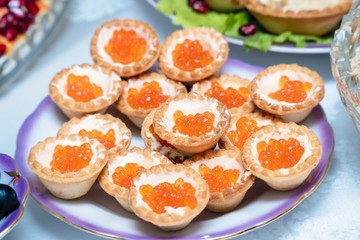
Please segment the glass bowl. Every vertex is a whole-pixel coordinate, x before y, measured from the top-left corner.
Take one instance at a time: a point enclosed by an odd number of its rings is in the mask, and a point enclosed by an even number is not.
[[[360,67],[357,74],[354,70],[351,63],[354,58],[360,59],[360,0],[354,0],[352,7],[349,12],[343,17],[340,28],[336,31],[330,50],[330,56],[332,71],[333,75],[337,82],[337,87],[339,94],[347,112],[355,124],[360,133]]]

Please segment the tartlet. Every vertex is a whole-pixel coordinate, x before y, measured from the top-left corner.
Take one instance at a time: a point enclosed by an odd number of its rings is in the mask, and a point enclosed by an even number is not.
[[[81,118],[77,118],[75,117],[64,123],[58,132],[58,135],[69,135],[71,134],[86,135],[91,138],[95,138],[99,140],[105,147],[110,153],[115,153],[128,148],[131,142],[131,131],[127,127],[120,119],[113,116],[109,114],[93,114],[91,115],[87,115]]]
[[[231,150],[219,149],[217,150],[209,150],[193,156],[189,159],[183,162],[183,165],[191,167],[199,173],[207,183],[209,186],[210,194],[210,198],[206,208],[215,212],[227,212],[237,207],[243,199],[246,193],[254,183],[255,177],[247,170],[242,166],[240,151],[233,149]]]
[[[105,23],[95,31],[94,35],[91,40],[90,52],[94,62],[103,67],[111,69],[118,73],[122,77],[129,77],[137,75],[146,71],[155,63],[158,58],[160,51],[160,42],[158,34],[155,31],[150,25],[140,20],[124,19],[115,19]]]
[[[72,199],[80,197],[84,195],[88,192],[107,162],[108,153],[104,146],[96,139],[90,139],[86,136],[73,135],[65,136],[61,135],[56,137],[49,137],[42,141],[38,142],[35,146],[31,148],[28,160],[29,167],[37,176],[46,188],[56,197],[64,199]],[[78,155],[83,156],[80,160]]]
[[[230,149],[235,147],[240,150],[242,150],[243,145],[248,137],[249,137],[255,132],[262,127],[267,125],[271,125],[277,122],[283,122],[282,119],[275,116],[274,115],[258,111],[260,112],[251,113],[240,115],[232,115],[231,118],[230,125],[228,129],[222,136],[219,142],[219,148]]]
[[[133,180],[133,184],[130,189],[129,199],[130,201],[130,206],[138,217],[155,225],[166,231],[172,231],[181,229],[185,227],[198,215],[199,215],[206,206],[210,195],[208,185],[197,172],[189,167],[179,164],[161,164],[152,167],[142,172]]]
[[[306,118],[314,107],[324,98],[324,82],[317,72],[295,64],[278,64],[280,65],[271,66],[260,72],[252,81],[249,88],[251,96],[254,102],[260,109],[279,116],[286,122],[299,122]]]
[[[187,93],[186,87],[182,83],[168,79],[165,75],[154,72],[150,73],[145,73],[122,82],[123,92],[121,96],[115,105],[119,111],[127,116],[137,127],[141,128],[144,119],[152,109],[156,108],[170,97],[174,97],[181,93]]]
[[[257,131],[253,135],[248,138],[243,147],[241,155],[244,166],[255,176],[263,180],[272,188],[278,190],[285,191],[293,189],[302,184],[317,165],[322,155],[322,146],[320,141],[314,132],[305,126],[292,123],[277,123],[274,125],[268,125]]]
[[[69,68],[64,69],[56,74],[49,84],[49,94],[52,100],[64,113],[64,114],[70,118],[75,117],[80,117],[87,114],[98,113],[104,113],[110,105],[114,103],[119,97],[122,91],[121,82],[121,78],[114,72],[96,65],[84,64],[80,65],[73,65]]]
[[[296,34],[301,34],[319,36],[323,35],[335,29],[344,14],[348,12],[352,4],[352,0],[339,0],[334,3],[334,1],[315,1],[311,0],[299,2],[295,0],[291,1],[254,0],[253,0],[244,0],[245,7],[251,12],[264,28],[273,33],[278,34],[289,31]]]
[[[210,98],[206,96],[197,94],[180,94],[174,98],[169,99],[158,107],[154,114],[153,125],[154,131],[161,139],[165,140],[180,152],[187,156],[188,156],[205,151],[214,147],[220,138],[227,129],[230,121],[230,114],[227,108],[215,98]]]
[[[171,163],[170,160],[161,154],[153,151],[147,148],[143,149],[137,147],[133,147],[129,152],[127,149],[122,150],[119,154],[112,154],[108,162],[101,173],[98,178],[100,185],[104,191],[115,198],[119,202],[122,207],[128,211],[132,212],[129,201],[129,190],[131,186],[133,178],[142,171],[151,167],[155,165],[162,164]]]
[[[256,107],[251,98],[248,89],[250,82],[248,79],[243,79],[236,75],[231,76],[225,73],[219,74],[221,75],[211,77],[209,80],[203,80],[194,84],[191,89],[190,93],[195,93],[204,94],[210,97],[214,97],[224,104],[229,110],[231,114],[240,114],[244,113],[253,112]]]
[[[226,39],[223,34],[211,28],[203,27],[194,27],[181,30],[177,30],[167,37],[161,48],[159,59],[159,65],[161,69],[169,78],[191,84],[196,81],[204,79],[216,73],[225,63],[228,57],[229,48]]]
[[[152,150],[159,152],[169,158],[172,162],[176,163],[180,163],[184,161],[185,157],[185,155],[178,151],[175,147],[159,137],[154,130],[153,126],[153,122],[154,116],[156,109],[154,109],[148,114],[144,120],[143,124],[141,128],[141,136],[144,141],[145,145]]]

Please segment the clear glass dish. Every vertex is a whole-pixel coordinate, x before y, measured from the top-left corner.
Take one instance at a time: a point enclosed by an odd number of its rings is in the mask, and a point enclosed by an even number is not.
[[[337,82],[337,87],[339,94],[347,112],[350,116],[360,133],[360,77],[354,70],[351,65],[351,62],[354,57],[360,58],[360,51],[356,52],[356,49],[360,47],[360,0],[354,0],[352,7],[348,14],[343,17],[340,28],[335,33],[334,39],[331,45],[330,53],[332,72],[334,77]]]
[[[18,76],[39,52],[60,23],[60,21],[64,16],[70,4],[71,0],[53,0],[49,1],[50,7],[49,11],[40,16],[35,20],[35,24],[31,25],[29,29],[26,32],[23,40],[18,42],[10,54],[0,57],[0,90],[7,83]]]

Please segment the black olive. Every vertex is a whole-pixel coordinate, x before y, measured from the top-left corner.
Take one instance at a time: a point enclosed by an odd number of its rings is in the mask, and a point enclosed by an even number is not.
[[[20,204],[17,198],[17,195],[13,188],[8,185],[2,184],[0,184],[0,220],[3,218],[7,216],[18,208]]]

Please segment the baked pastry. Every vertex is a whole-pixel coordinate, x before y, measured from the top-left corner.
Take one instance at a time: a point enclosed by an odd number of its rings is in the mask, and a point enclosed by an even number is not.
[[[153,123],[154,116],[156,109],[154,109],[148,114],[144,120],[141,130],[141,136],[144,141],[145,145],[152,150],[159,152],[167,157],[174,163],[180,163],[184,161],[185,157],[185,155],[177,150],[174,146],[170,144],[165,140],[161,139],[158,134],[156,134],[155,130],[154,132]]]
[[[64,112],[64,114],[70,118],[75,117],[80,117],[87,114],[100,113],[104,113],[110,105],[118,99],[122,91],[121,82],[121,78],[115,73],[108,69],[105,69],[96,65],[83,64],[81,65],[74,65],[57,73],[51,81],[49,87],[49,94],[54,103]]]
[[[154,114],[153,127],[155,132],[161,139],[165,140],[180,152],[187,156],[190,156],[196,153],[199,153],[214,147],[220,138],[227,129],[230,121],[230,114],[226,107],[220,102],[214,98],[210,98],[203,95],[195,94],[180,94],[174,98],[169,99],[158,107]]]
[[[250,85],[250,94],[254,102],[260,109],[279,116],[287,122],[299,122],[306,118],[313,108],[321,101],[324,96],[324,83],[322,79],[316,71],[312,71],[305,67],[298,66],[297,64],[278,64],[280,65],[271,66],[260,72],[252,81]]]
[[[196,171],[190,168],[180,164],[161,164],[152,167],[142,172],[133,180],[133,184],[130,189],[129,199],[130,201],[130,206],[138,217],[155,225],[166,231],[172,231],[181,229],[185,227],[198,215],[199,215],[206,206],[210,196],[208,185]]]
[[[243,147],[241,154],[244,166],[253,174],[257,177],[263,180],[273,189],[284,191],[294,189],[304,182],[310,173],[317,165],[322,155],[322,147],[319,139],[314,132],[305,126],[292,123],[277,123],[274,125],[268,125],[257,131],[247,139]]]
[[[129,196],[129,190],[132,184],[133,179],[137,175],[142,171],[151,167],[155,165],[162,164],[171,163],[169,159],[157,152],[155,152],[147,148],[143,149],[137,147],[133,147],[129,152],[127,149],[123,149],[119,154],[112,154],[108,162],[101,173],[98,178],[100,185],[104,191],[115,198],[119,202],[122,207],[128,211],[132,212],[132,209],[130,208],[128,196]]]
[[[253,112],[256,107],[251,98],[248,89],[250,82],[248,79],[243,79],[236,75],[230,76],[226,73],[220,74],[222,75],[212,77],[208,80],[203,80],[194,84],[191,89],[190,93],[197,93],[204,94],[210,97],[214,97],[225,105],[229,110],[231,114],[240,114],[244,113]]]
[[[146,73],[136,77],[134,77],[122,82],[123,89],[123,93],[120,98],[115,104],[118,110],[127,116],[137,127],[141,128],[144,119],[152,109],[156,108],[170,97],[174,97],[180,93],[187,93],[186,87],[181,83],[168,79],[165,75],[154,72],[150,73]]]
[[[65,136],[61,135],[56,137],[49,137],[42,141],[38,142],[35,146],[31,148],[28,160],[29,167],[37,176],[46,188],[56,197],[64,199],[72,199],[80,197],[84,195],[88,192],[100,173],[107,161],[108,152],[102,144],[97,139],[90,139],[86,136],[72,135]]]
[[[159,56],[160,50],[160,41],[158,35],[150,25],[140,20],[122,19],[116,19],[104,23],[101,27],[96,30],[94,35],[91,40],[90,52],[94,62],[103,67],[111,69],[118,73],[122,77],[129,77],[137,75],[146,71],[155,63]]]
[[[210,150],[193,156],[189,159],[184,161],[183,165],[191,167],[199,173],[209,186],[210,194],[210,198],[206,208],[215,212],[226,212],[232,210],[240,204],[249,188],[253,185],[255,177],[247,170],[243,167],[240,156],[240,151],[233,149],[231,150],[219,149],[214,151]]]
[[[217,72],[227,60],[229,49],[227,41],[223,34],[211,28],[203,27],[194,27],[182,30],[178,30],[172,33],[165,41],[161,48],[159,59],[159,65],[162,70],[169,78],[190,84],[196,81],[207,78]]]
[[[219,142],[219,148],[230,149],[235,147],[241,150],[247,138],[251,136],[255,132],[262,127],[267,125],[271,125],[277,122],[282,122],[282,119],[270,114],[262,112],[254,112],[256,113],[251,113],[240,115],[232,115],[229,128],[221,138]]]
[[[109,114],[101,115],[103,114],[94,114],[92,115],[87,115],[81,118],[77,118],[75,117],[64,123],[58,132],[58,135],[69,135],[71,134],[86,135],[91,138],[95,138],[99,141],[104,145],[106,149],[112,153],[118,152],[129,147],[131,140],[131,131],[127,127],[120,119],[113,116]]]
[[[244,5],[260,23],[265,28],[272,33],[279,34],[289,31],[296,34],[302,34],[320,36],[334,30],[344,14],[348,12],[352,4],[352,0],[335,0],[331,1],[325,0],[304,0],[300,2],[296,0],[244,0]]]

